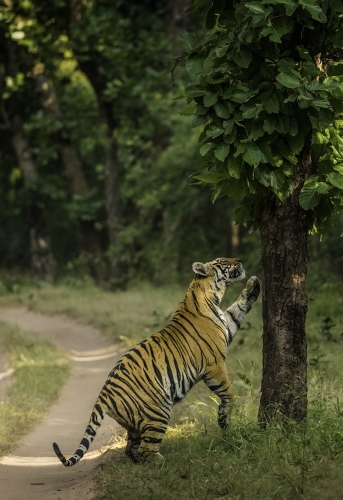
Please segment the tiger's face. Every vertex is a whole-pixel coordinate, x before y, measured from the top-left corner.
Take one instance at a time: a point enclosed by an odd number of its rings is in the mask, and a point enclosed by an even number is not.
[[[213,280],[216,287],[217,288],[227,287],[230,283],[245,278],[245,272],[240,260],[235,258],[227,258],[221,257],[205,264],[198,262],[193,263],[193,270],[197,278],[208,278]]]

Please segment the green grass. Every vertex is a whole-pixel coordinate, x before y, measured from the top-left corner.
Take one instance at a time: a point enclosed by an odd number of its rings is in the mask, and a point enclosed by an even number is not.
[[[185,289],[177,286],[158,288],[145,284],[128,290],[110,293],[93,286],[86,286],[80,289],[63,285],[57,286],[46,285],[41,288],[22,288],[17,293],[0,296],[0,306],[15,306],[22,305],[45,314],[63,314],[86,323],[92,324],[97,327],[114,341],[120,341],[130,345],[150,335],[166,324],[169,319],[174,312],[176,306],[185,293]]]
[[[306,427],[276,424],[263,431],[257,426],[257,416],[262,363],[262,342],[261,299],[256,303],[243,324],[241,330],[229,350],[227,365],[236,396],[231,428],[224,432],[217,428],[216,419],[217,403],[203,383],[199,383],[173,410],[171,423],[160,450],[166,458],[165,464],[155,466],[148,464],[134,465],[124,457],[123,438],[118,438],[118,449],[114,450],[108,463],[99,470],[98,500],[139,498],[153,500],[178,498],[183,499],[287,499],[330,500],[343,499],[343,481],[341,472],[343,465],[343,365],[341,360],[343,351],[343,296],[340,285],[324,284],[314,294],[309,290],[310,301],[307,326],[309,350],[309,417]],[[115,341],[121,340],[127,347],[165,326],[187,287],[169,286],[157,288],[150,285],[143,285],[124,292],[109,293],[91,286],[80,289],[63,286],[24,290],[0,298],[0,304],[21,304],[48,314],[62,313],[97,326]],[[235,284],[227,293],[223,307],[235,300],[241,290],[240,284]],[[335,324],[325,331],[324,324]],[[325,322],[325,318],[330,318],[331,323]]]
[[[0,343],[8,353],[10,360],[10,366],[14,369],[13,380],[4,399],[0,403],[0,456],[4,456],[15,449],[20,443],[23,437],[31,431],[41,420],[49,406],[57,399],[61,387],[69,376],[69,362],[62,352],[49,343],[39,339],[36,335],[23,331],[16,327],[0,322]]]

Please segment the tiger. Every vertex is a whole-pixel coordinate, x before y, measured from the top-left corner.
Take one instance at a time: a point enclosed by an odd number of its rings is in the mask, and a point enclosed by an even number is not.
[[[195,262],[192,266],[195,275],[184,298],[180,303],[174,315],[166,327],[137,344],[122,356],[109,374],[105,384],[102,388],[93,408],[87,428],[77,450],[71,458],[66,459],[55,442],[52,447],[64,466],[74,466],[88,450],[106,414],[116,420],[127,432],[126,455],[135,462],[164,459],[159,449],[168,425],[173,404],[179,402],[198,381],[202,380],[220,399],[218,410],[218,423],[221,428],[226,428],[229,424],[233,398],[233,394],[226,370],[225,363],[227,349],[238,331],[245,316],[259,296],[260,286],[258,278],[254,276],[247,281],[246,287],[235,302],[223,312],[219,306],[227,287],[233,282],[244,279],[245,273],[240,260],[235,258],[219,258],[207,263]]]

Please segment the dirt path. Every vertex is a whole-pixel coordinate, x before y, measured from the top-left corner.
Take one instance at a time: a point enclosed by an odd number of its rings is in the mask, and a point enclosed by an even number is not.
[[[29,435],[24,440],[21,446],[11,454],[0,460],[0,498],[6,500],[88,500],[94,497],[92,479],[96,466],[104,460],[102,447],[106,447],[112,436],[112,429],[118,434],[122,434],[122,430],[114,420],[106,417],[88,453],[80,463],[71,468],[64,468],[52,451],[52,442],[56,441],[65,455],[70,456],[75,452],[86,427],[93,406],[106,377],[119,356],[119,351],[92,326],[79,324],[61,316],[49,317],[20,308],[0,309],[0,320],[17,325],[22,329],[36,332],[59,347],[66,350],[72,362],[72,374],[62,390],[59,400],[52,406],[41,424]]]

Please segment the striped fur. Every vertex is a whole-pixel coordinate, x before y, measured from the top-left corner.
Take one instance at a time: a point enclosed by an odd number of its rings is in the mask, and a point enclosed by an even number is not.
[[[124,354],[110,373],[102,389],[96,402],[83,438],[76,452],[70,459],[66,459],[60,451],[56,443],[52,444],[58,457],[65,466],[72,466],[78,462],[87,451],[97,432],[106,413],[113,418],[127,430],[128,436],[126,454],[135,461],[143,459],[162,459],[159,448],[168,424],[173,404],[181,400],[194,384],[202,379],[207,385],[220,399],[218,414],[218,424],[225,429],[229,418],[233,396],[225,367],[227,348],[236,334],[244,318],[259,295],[260,286],[257,277],[250,278],[240,296],[225,312],[218,308],[227,286],[232,282],[244,278],[245,273],[239,259],[220,258],[206,264],[193,263],[195,278],[191,283],[185,297],[178,307],[169,324],[159,332],[147,338]]]

